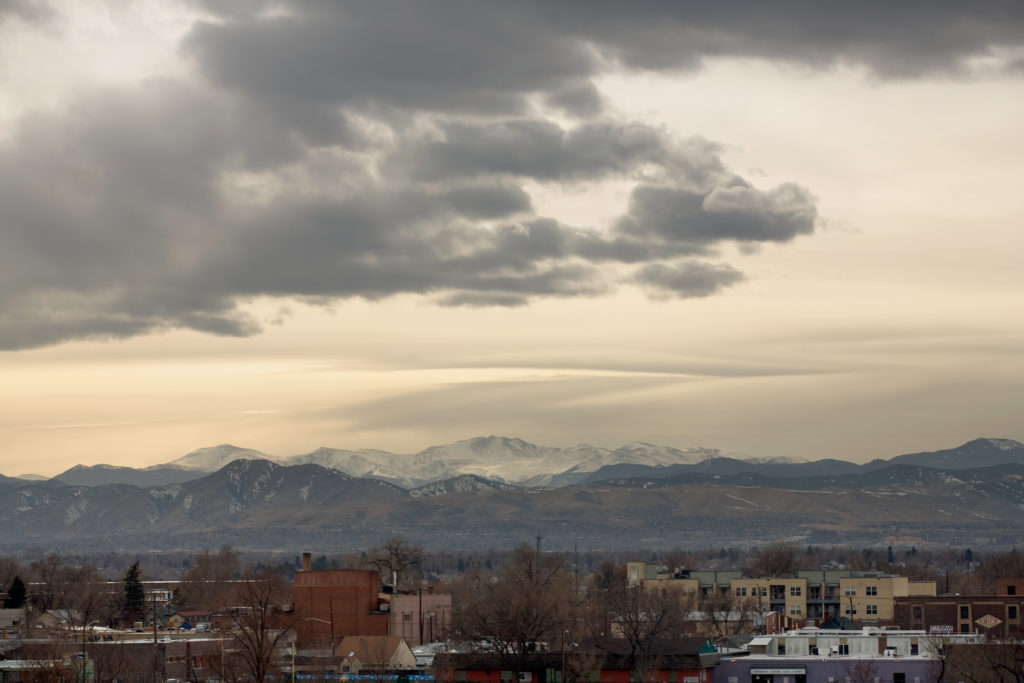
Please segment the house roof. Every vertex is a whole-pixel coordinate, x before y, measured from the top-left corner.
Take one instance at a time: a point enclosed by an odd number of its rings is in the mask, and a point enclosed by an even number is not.
[[[401,636],[345,636],[335,650],[335,654],[343,657],[357,659],[362,663],[382,662],[389,661],[405,641]]]

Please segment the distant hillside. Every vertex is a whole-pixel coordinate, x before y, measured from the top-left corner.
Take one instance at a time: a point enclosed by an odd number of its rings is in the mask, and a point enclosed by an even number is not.
[[[929,467],[948,469],[966,469],[984,467],[1010,463],[1024,464],[1024,444],[1011,439],[979,438],[952,449],[929,452],[914,453],[897,456],[887,461],[874,460],[866,466],[872,468],[893,464],[919,465]]]
[[[467,474],[410,492],[380,480],[359,478],[313,464],[285,466],[264,460],[240,460],[194,481],[163,486],[139,487],[119,484],[95,487],[70,486],[56,482],[0,482],[0,550],[36,546],[47,550],[88,549],[198,549],[229,543],[239,548],[290,551],[313,548],[369,548],[390,536],[403,536],[430,548],[477,549],[514,546],[541,533],[548,548],[635,549],[645,547],[701,547],[760,543],[772,538],[811,543],[881,544],[888,535],[913,535],[938,544],[1009,545],[1020,537],[1024,504],[1024,468],[1014,464],[954,471],[895,464],[886,469],[823,477],[770,477],[750,472],[726,475],[692,471],[672,479],[621,480],[555,488],[521,488]]]
[[[683,463],[694,463],[721,452],[716,449],[680,449],[637,442],[612,450],[581,444],[567,448],[540,446],[515,438],[490,436],[474,438],[429,448],[414,454],[398,454],[374,449],[344,450],[322,447],[308,453],[279,459],[256,450],[227,444],[199,449],[171,462],[142,469],[104,465],[76,466],[59,475],[58,479],[68,484],[82,486],[99,486],[113,484],[144,486],[184,483],[216,470],[237,459],[262,460],[284,465],[314,464],[359,478],[374,478],[408,489],[417,489],[426,485],[466,475],[522,486],[562,486],[577,483],[599,468],[610,464],[627,463],[639,466],[660,467]]]
[[[206,476],[207,472],[200,470],[185,469],[169,466],[141,469],[103,465],[86,466],[78,465],[56,476],[53,480],[72,486],[84,486],[88,487],[109,485],[116,483],[142,487],[151,486],[159,486],[176,483],[182,483]]]
[[[453,493],[480,491],[507,490],[515,489],[516,487],[500,482],[473,475],[463,475],[453,478],[429,484],[410,490],[409,494],[414,497],[436,496],[447,495]]]

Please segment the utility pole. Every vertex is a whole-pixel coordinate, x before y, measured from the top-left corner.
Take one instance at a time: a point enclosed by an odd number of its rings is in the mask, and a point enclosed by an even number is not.
[[[160,671],[159,660],[159,652],[157,626],[157,599],[156,590],[153,593],[152,607],[153,611],[152,621],[154,637],[153,641],[154,647],[153,657],[154,671],[154,680],[159,680]]]

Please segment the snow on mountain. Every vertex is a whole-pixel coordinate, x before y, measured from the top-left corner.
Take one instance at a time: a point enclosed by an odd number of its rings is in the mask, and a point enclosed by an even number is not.
[[[154,467],[172,466],[180,468],[213,472],[236,460],[265,460],[278,463],[280,459],[253,449],[242,448],[229,444],[220,444],[222,445],[201,448],[194,451],[165,465],[159,465]]]
[[[425,497],[446,495],[451,493],[501,490],[511,490],[516,487],[500,482],[486,479],[473,475],[461,475],[453,478],[434,482],[409,490],[411,497]]]
[[[490,480],[528,486],[564,485],[610,464],[624,463],[657,466],[694,463],[720,454],[720,450],[702,448],[680,449],[640,442],[635,442],[614,450],[582,444],[566,448],[541,446],[516,438],[489,436],[473,438],[428,448],[414,454],[399,454],[373,449],[346,450],[321,447],[309,453],[283,458],[276,458],[254,450],[225,445],[200,449],[172,462],[169,466],[214,472],[235,459],[262,459],[285,465],[314,464],[341,472],[353,477],[379,479],[410,489],[465,475],[473,475]]]
[[[654,466],[661,466],[677,464],[694,464],[710,458],[721,457],[722,453],[719,449],[697,448],[680,449],[641,442],[634,442],[613,450],[599,461],[595,461],[591,472],[607,464],[638,464]]]
[[[431,447],[417,454],[416,459],[423,461],[442,460],[463,474],[474,474],[485,478],[511,482],[520,481],[535,475],[555,471],[569,458],[562,449],[538,446],[518,438],[488,436],[459,441],[451,444]]]
[[[1006,451],[1024,448],[1024,443],[1012,439],[990,438],[982,439],[992,446],[1000,450]]]
[[[733,457],[737,459],[741,459],[752,464],[772,464],[785,465],[802,464],[810,461],[804,459],[785,456],[753,457],[743,457],[734,455],[728,457]]]
[[[410,467],[407,459],[412,457],[374,449],[346,450],[321,447],[307,454],[298,455],[285,459],[282,463],[290,465],[311,463],[339,471],[354,477],[382,479],[407,488],[421,485],[425,470],[421,467]],[[448,476],[447,470],[440,473],[440,479]]]

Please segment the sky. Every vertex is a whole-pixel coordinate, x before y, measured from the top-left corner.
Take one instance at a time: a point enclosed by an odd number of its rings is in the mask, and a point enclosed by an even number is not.
[[[551,446],[618,446],[635,441],[770,457],[867,459],[951,447],[980,436],[1024,439],[1024,267],[1024,4],[1014,1],[718,2],[315,2],[88,0],[71,3],[0,0],[0,473],[54,475],[75,464],[151,465],[227,442],[284,457],[327,447],[415,452],[432,445],[493,433]]]

